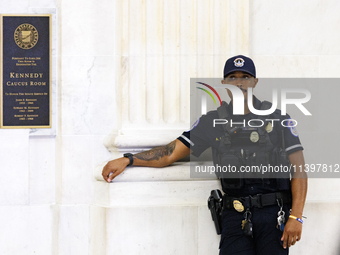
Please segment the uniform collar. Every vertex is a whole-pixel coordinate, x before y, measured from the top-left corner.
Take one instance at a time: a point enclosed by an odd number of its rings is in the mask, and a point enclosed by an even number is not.
[[[253,95],[253,100],[254,108],[258,110],[260,110],[262,102]],[[227,109],[230,116],[233,116],[233,105],[230,103],[229,102]],[[244,116],[253,116],[251,115],[256,116],[253,113],[250,113]]]

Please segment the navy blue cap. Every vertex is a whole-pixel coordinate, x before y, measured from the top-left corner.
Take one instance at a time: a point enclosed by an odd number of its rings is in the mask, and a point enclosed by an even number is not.
[[[238,55],[230,58],[226,61],[224,69],[224,78],[233,72],[240,71],[245,72],[251,75],[256,78],[256,71],[254,63],[251,59],[247,57],[242,55]]]

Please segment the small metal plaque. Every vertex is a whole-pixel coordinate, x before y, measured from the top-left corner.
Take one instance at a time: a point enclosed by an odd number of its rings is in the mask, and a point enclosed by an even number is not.
[[[1,15],[1,101],[1,128],[51,128],[51,15],[46,15]]]

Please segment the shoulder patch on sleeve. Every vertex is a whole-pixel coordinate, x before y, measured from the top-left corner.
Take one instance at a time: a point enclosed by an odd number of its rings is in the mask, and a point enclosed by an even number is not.
[[[288,123],[287,125],[290,130],[291,134],[296,137],[297,137],[299,136],[297,131],[296,126],[293,120],[291,118],[290,120],[289,118]]]

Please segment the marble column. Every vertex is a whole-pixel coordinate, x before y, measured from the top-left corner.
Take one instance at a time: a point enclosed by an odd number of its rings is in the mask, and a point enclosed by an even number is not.
[[[112,159],[121,157],[124,152],[136,153],[160,145],[164,145],[177,138],[184,130],[188,130],[190,125],[190,77],[221,77],[224,64],[231,51],[230,6],[229,1],[181,0],[168,1],[156,0],[141,1],[131,0],[129,1],[116,1],[114,32],[116,36],[114,41],[116,61],[114,71],[117,106],[116,124],[111,134],[106,137],[104,144],[112,153]],[[171,254],[175,251],[185,254],[206,254],[214,250],[217,254],[219,238],[216,234],[206,204],[207,197],[212,189],[219,188],[219,182],[215,179],[191,179],[189,164],[181,162],[162,169],[130,167],[115,179],[113,184],[105,183],[100,175],[103,165],[98,166],[96,170],[96,182],[94,186],[94,200],[96,205],[106,209],[106,217],[107,227],[106,231],[107,249],[113,252],[134,253],[142,248],[146,254],[160,253]],[[140,229],[144,231],[143,236],[130,234],[128,240],[121,240],[118,234],[127,231],[134,233]],[[168,240],[161,248],[158,244],[157,239]],[[130,242],[138,245],[126,245]],[[173,237],[171,233],[176,233]]]
[[[113,153],[113,157],[117,157],[126,151],[136,152],[156,146],[167,144],[189,128],[190,106],[190,91],[189,86],[191,77],[221,77],[224,63],[227,57],[233,52],[248,53],[249,35],[249,1],[196,1],[192,0],[178,1],[163,1],[157,0],[143,1],[131,0],[129,1],[116,1],[114,32],[116,36],[114,43],[116,60],[114,73],[117,99],[117,120],[116,127],[105,140],[106,147]]]

